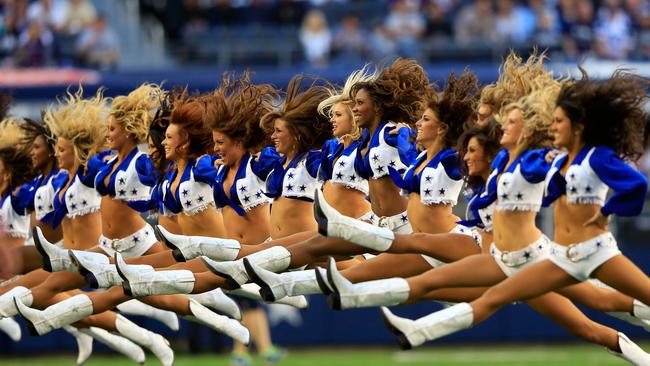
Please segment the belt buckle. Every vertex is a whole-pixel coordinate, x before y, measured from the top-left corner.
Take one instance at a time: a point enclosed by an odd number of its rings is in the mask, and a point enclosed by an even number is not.
[[[388,228],[388,217],[384,216],[380,217],[379,216],[378,225],[378,226],[384,228]]]
[[[510,260],[506,260],[506,258],[509,258],[510,252],[508,251],[502,251],[501,254],[500,258],[503,263],[509,267],[512,267]]]
[[[575,243],[569,245],[566,250],[566,256],[568,260],[574,263],[580,262],[578,261],[581,259],[577,258],[579,256],[572,250],[578,245]]]

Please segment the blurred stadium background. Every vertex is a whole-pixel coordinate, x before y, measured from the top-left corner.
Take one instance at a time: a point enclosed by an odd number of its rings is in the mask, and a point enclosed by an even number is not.
[[[502,56],[512,48],[525,55],[535,46],[548,50],[549,66],[558,72],[576,74],[578,61],[594,76],[607,77],[616,67],[627,66],[648,77],[650,71],[650,0],[640,0],[232,0],[0,0],[0,89],[10,91],[15,99],[12,113],[19,116],[38,116],[42,108],[71,86],[82,84],[89,92],[103,85],[108,95],[125,93],[146,81],[205,91],[217,87],[222,71],[251,69],[254,80],[284,86],[292,75],[302,72],[320,76],[341,83],[351,71],[368,62],[385,62],[396,57],[413,57],[419,60],[433,80],[443,80],[451,70],[473,69],[483,84],[495,81]],[[362,360],[338,351],[338,347],[393,345],[393,336],[384,328],[376,309],[332,312],[321,297],[313,297],[311,307],[303,312],[276,305],[268,309],[275,343],[285,347],[336,347],[338,352],[304,353],[286,364],[321,364],[340,365],[367,361],[376,364],[429,364],[435,362],[458,365],[575,364],[609,365],[619,363],[596,347],[517,348],[520,352],[490,354],[491,346],[427,349],[407,359],[387,351],[368,351]],[[546,343],[574,341],[565,331],[521,305],[511,306],[477,328],[441,340],[438,344],[523,342]],[[41,353],[71,353],[74,349],[73,339],[58,331],[40,338],[26,337],[16,344],[0,333],[0,365],[57,364],[58,358],[14,359]],[[616,220],[614,225],[622,250],[644,269],[649,270],[650,204],[642,216]],[[169,337],[177,350],[195,353],[228,351],[228,341],[207,329],[184,323],[180,332],[172,333],[153,321],[144,318],[137,321]],[[587,310],[588,316],[614,326],[636,339],[650,339],[646,332]],[[439,305],[427,303],[396,310],[413,318],[435,310]],[[224,359],[181,358],[178,364],[225,363]],[[551,211],[545,210],[539,219],[546,233],[552,233]],[[650,175],[650,153],[639,162],[640,168]],[[91,364],[99,365],[113,361],[91,360]],[[60,363],[72,363],[72,355]]]

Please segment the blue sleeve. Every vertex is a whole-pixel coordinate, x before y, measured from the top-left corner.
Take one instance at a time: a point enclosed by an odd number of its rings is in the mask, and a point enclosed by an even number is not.
[[[389,134],[396,127],[387,127],[384,131],[384,139],[388,145],[397,148],[400,159],[405,166],[409,166],[418,155],[418,152],[414,143],[411,142],[413,133],[411,129],[404,127],[399,130],[397,134]]]
[[[443,166],[447,175],[451,178],[455,180],[462,180],[463,176],[460,170],[457,151],[451,150],[447,150],[441,158],[440,162]]]
[[[311,150],[307,152],[306,161],[306,168],[309,174],[314,178],[318,178],[318,171],[320,167],[321,161],[321,152],[317,150]]]
[[[26,184],[27,186],[28,184],[28,191],[29,195],[25,197],[24,196],[25,202],[24,200],[26,209],[30,212],[33,212],[35,209],[34,203],[35,199],[35,195],[39,181],[39,178],[37,178]],[[25,194],[27,193],[22,193]]]
[[[30,201],[30,197],[33,197],[32,191],[30,191],[30,184],[24,184],[18,188],[17,191],[12,194],[10,198],[12,206],[15,212],[21,215],[25,215]]]
[[[551,168],[547,174],[545,190],[542,205],[544,207],[548,207],[556,200],[566,193],[566,181],[560,170],[566,161],[568,156],[564,155],[556,158],[551,165]]]
[[[105,150],[95,155],[88,160],[85,165],[85,172],[80,177],[81,182],[85,185],[89,187],[94,187],[95,178],[100,171],[106,164],[106,158],[112,154],[112,150]]]
[[[281,159],[275,148],[271,147],[267,147],[262,150],[257,158],[253,157],[253,161],[251,163],[251,168],[254,174],[258,176],[262,180],[266,180],[269,174],[274,168]]]
[[[494,159],[492,163],[492,169],[496,169],[500,171],[502,171],[505,167],[509,159],[509,155],[508,150],[504,149],[501,149],[497,154]]]
[[[321,159],[319,172],[318,177],[320,180],[325,181],[330,180],[333,169],[332,163],[333,159],[331,159],[336,152],[338,147],[339,143],[338,139],[334,138],[325,142],[321,150]]]
[[[216,182],[217,170],[214,166],[213,161],[211,156],[205,156],[198,159],[195,163],[193,169],[194,179],[197,181],[208,184],[213,187]]]
[[[610,149],[605,147],[597,147],[591,156],[589,162],[593,170],[602,181],[614,191],[613,195],[609,198],[601,209],[602,214],[606,216],[611,214],[615,214],[621,216],[635,216],[641,213],[647,192],[648,183],[646,177],[631,166],[626,163]]]
[[[145,185],[149,187],[154,187],[157,182],[157,171],[153,165],[153,163],[149,156],[145,154],[143,154],[138,157],[135,164],[135,168],[141,182]]]
[[[546,154],[549,149],[537,149],[523,153],[520,164],[520,170],[525,180],[531,183],[539,183],[545,180],[547,174],[550,168],[551,164],[546,161]]]

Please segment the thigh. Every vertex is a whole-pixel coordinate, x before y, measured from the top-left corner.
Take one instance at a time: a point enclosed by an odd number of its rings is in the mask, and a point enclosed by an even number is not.
[[[604,283],[625,294],[641,301],[646,304],[650,304],[650,280],[645,273],[641,270],[631,261],[623,255],[617,255],[606,262],[593,272],[592,276],[598,279]]]
[[[475,300],[481,296],[489,287],[458,287],[456,288],[446,288],[430,291],[422,296],[418,301],[430,300],[450,302],[470,302]]]
[[[23,274],[42,268],[42,257],[34,245],[29,246],[22,246],[14,248],[13,250],[22,260],[22,268],[19,269],[18,273]]]
[[[161,242],[157,241],[144,253],[144,255],[142,256],[150,255],[163,252],[169,250],[169,249],[164,246]]]
[[[431,269],[419,275],[408,278],[407,280],[411,289],[411,297],[416,298],[421,298],[431,291],[438,289],[456,287],[466,287],[489,286],[493,285],[505,279],[505,275],[490,255],[481,254],[477,254],[440,267]]]
[[[439,234],[415,233],[417,234],[403,235],[397,234],[393,243],[389,249],[390,253],[417,253],[427,255],[444,262],[452,262],[468,256],[481,253],[481,249],[476,243],[473,237],[468,235],[451,233]]]
[[[577,281],[558,266],[548,260],[545,260],[529,265],[488,290],[485,295],[481,300],[487,301],[491,305],[505,305],[517,301],[521,301],[530,299],[569,285],[575,284]]]
[[[618,291],[611,289],[601,288],[588,281],[577,284],[557,289],[556,292],[566,297],[572,301],[588,306],[593,309],[606,312],[631,312],[633,309],[633,303],[634,299]]]
[[[430,265],[420,254],[399,254],[383,253],[375,257],[367,260],[354,266],[341,271],[342,275],[353,283],[393,277],[410,277],[424,272],[432,268]]]
[[[341,239],[325,237],[319,235],[313,237],[306,241],[289,246],[287,249],[291,254],[291,261],[290,268],[295,268],[317,262],[325,262],[328,256],[346,255],[347,256],[359,255],[368,252],[368,249],[362,247]]]

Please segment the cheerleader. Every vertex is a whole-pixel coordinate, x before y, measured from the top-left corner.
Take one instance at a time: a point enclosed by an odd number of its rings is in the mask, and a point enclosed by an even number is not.
[[[648,302],[647,291],[648,278],[618,250],[615,240],[607,228],[609,214],[636,215],[641,212],[648,184],[643,175],[625,163],[622,158],[637,158],[643,150],[642,138],[647,119],[643,108],[647,84],[641,77],[617,71],[609,80],[599,83],[586,79],[566,84],[558,97],[553,117],[552,131],[556,145],[568,151],[555,159],[549,178],[549,190],[559,196],[554,207],[556,231],[560,231],[551,245],[550,257],[529,267],[489,290],[480,298],[469,304],[459,304],[466,318],[446,328],[445,332],[422,337],[423,342],[475,324],[487,318],[501,306],[515,300],[539,295],[590,278],[595,278],[618,290]],[[607,347],[616,355],[635,365],[649,364],[650,357],[623,334],[615,332],[609,335]],[[388,314],[391,323],[413,335],[420,334],[438,321],[430,322],[424,319],[412,323]],[[648,311],[646,306],[636,301],[631,313],[641,316]],[[544,280],[533,284],[528,278],[538,278],[542,273]],[[605,200],[609,188],[614,189],[614,195]]]

